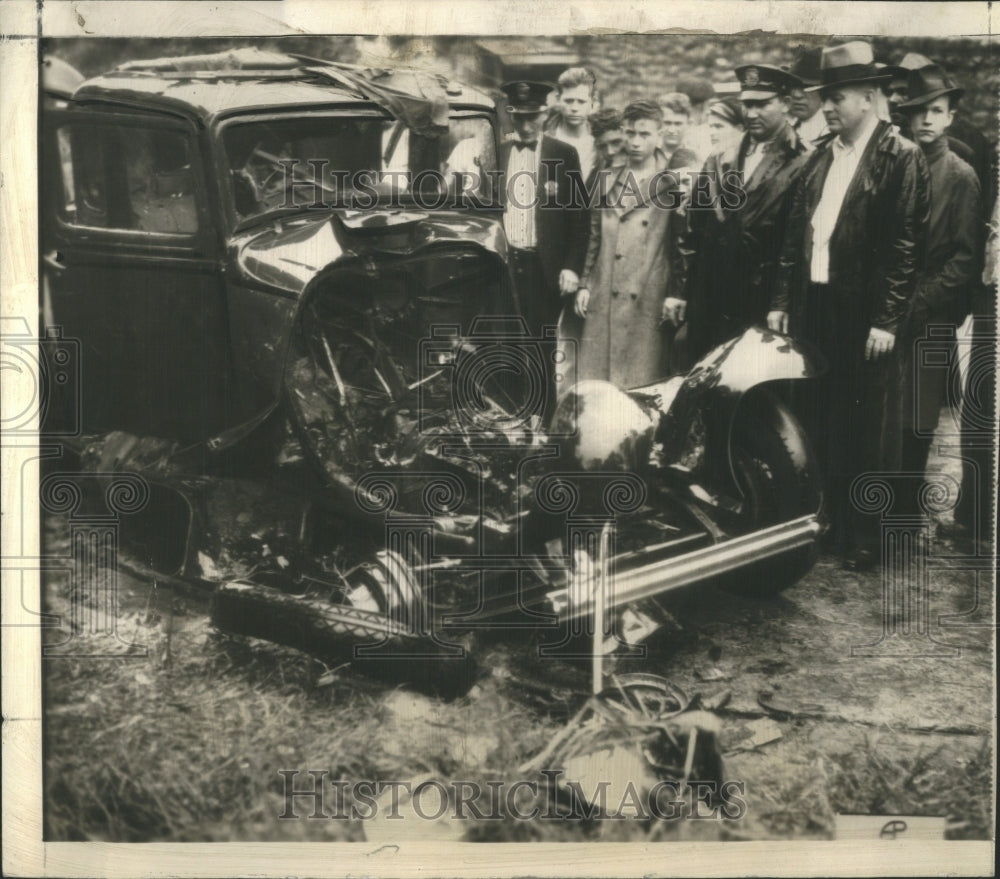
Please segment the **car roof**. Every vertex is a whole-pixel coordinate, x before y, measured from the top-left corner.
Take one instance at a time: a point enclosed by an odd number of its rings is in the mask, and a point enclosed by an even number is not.
[[[470,107],[493,111],[495,104],[487,94],[428,72],[402,69],[380,70],[250,48],[206,55],[182,56],[129,62],[80,84],[73,93],[73,102],[96,101],[141,107],[185,115],[209,124],[221,117],[254,111],[323,105],[344,105],[389,106],[366,88],[369,82],[414,101],[431,101],[427,94],[443,94],[450,107]]]

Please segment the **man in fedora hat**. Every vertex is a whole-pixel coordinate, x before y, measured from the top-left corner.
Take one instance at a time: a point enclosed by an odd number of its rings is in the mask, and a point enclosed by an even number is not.
[[[893,354],[898,330],[907,311],[922,258],[922,237],[928,209],[928,173],[922,151],[876,115],[876,92],[886,77],[876,68],[869,43],[855,41],[825,49],[821,58],[821,83],[817,88],[832,137],[810,154],[795,186],[768,324],[774,330],[793,333],[814,343],[829,361],[829,370],[802,405],[803,416],[824,465],[833,541],[848,567],[859,569],[875,565],[879,540],[878,520],[863,516],[850,501],[852,480],[865,472],[898,470],[901,409],[895,410],[899,363]]]
[[[500,86],[507,98],[506,110],[515,128],[515,137],[501,144],[499,158],[505,202],[504,226],[510,250],[512,271],[522,313],[534,335],[540,338],[544,327],[557,325],[563,297],[576,294],[585,258],[589,233],[589,218],[585,205],[574,203],[579,189],[571,186],[570,175],[581,175],[578,153],[572,146],[541,132],[547,97],[554,87],[545,83],[515,80]]]
[[[765,323],[787,219],[791,186],[808,152],[787,121],[789,91],[802,83],[787,71],[762,65],[748,65],[737,68],[746,132],[738,142],[708,158],[692,200],[687,230],[677,242],[685,279],[674,283],[674,294],[664,302],[664,318],[676,326],[687,319],[687,356],[695,361],[712,348],[738,334],[746,325]],[[722,182],[736,174],[740,176],[745,197],[737,209],[725,209],[719,196]]]
[[[917,52],[909,52],[896,64],[884,64],[881,69],[883,74],[889,78],[885,80],[882,87],[888,101],[891,115],[891,121],[898,126],[904,135],[908,136],[906,114],[899,111],[899,106],[907,100],[908,82],[910,71],[933,64],[930,59]]]
[[[789,95],[789,111],[793,121],[792,126],[808,150],[814,149],[822,138],[830,134],[821,107],[821,100],[818,90],[806,90],[820,84],[820,64],[821,48],[802,50],[790,68],[790,73],[799,79],[800,83],[791,88]]]
[[[912,354],[916,341],[923,339],[918,357],[904,371],[904,399],[903,466],[908,471],[924,473],[932,438],[945,397],[948,374],[936,364],[949,361],[953,339],[927,340],[929,325],[950,325],[956,331],[968,312],[973,285],[980,272],[979,266],[983,243],[980,188],[974,169],[950,150],[947,132],[963,92],[934,64],[910,71],[907,83],[908,100],[899,104],[899,110],[908,115],[909,128],[928,162],[931,182],[930,215],[927,232],[925,265],[918,280],[901,339],[903,353]],[[928,368],[931,358],[927,356],[932,347],[940,353],[936,363]]]

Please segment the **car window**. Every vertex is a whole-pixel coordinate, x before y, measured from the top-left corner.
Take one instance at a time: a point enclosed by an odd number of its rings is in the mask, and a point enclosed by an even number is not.
[[[61,210],[64,221],[75,226],[169,234],[194,234],[198,228],[191,145],[187,134],[158,126],[147,127],[96,123],[69,122],[56,130],[61,182]]]
[[[433,139],[421,136],[398,121],[378,116],[329,115],[230,123],[224,130],[223,139],[233,182],[234,213],[239,221],[274,209],[323,203],[334,206],[348,206],[355,196],[413,202],[414,195],[429,199],[456,186],[455,174],[475,175],[475,180],[462,182],[467,191],[484,192],[496,163],[493,128],[488,117],[467,115],[452,117],[447,135]]]

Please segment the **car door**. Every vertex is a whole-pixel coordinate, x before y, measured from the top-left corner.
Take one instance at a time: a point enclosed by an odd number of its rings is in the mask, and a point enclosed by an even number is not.
[[[48,112],[43,119],[42,232],[43,322],[62,329],[63,337],[80,340],[81,409],[77,416],[85,434],[118,429],[141,435],[197,442],[234,423],[230,402],[233,397],[220,241],[212,223],[205,167],[200,157],[196,125],[182,118],[91,106]]]

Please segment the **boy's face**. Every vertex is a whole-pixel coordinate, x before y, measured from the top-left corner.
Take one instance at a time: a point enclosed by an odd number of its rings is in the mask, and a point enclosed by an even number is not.
[[[709,131],[709,138],[712,146],[719,146],[724,144],[731,138],[733,138],[740,133],[740,129],[715,115],[709,115],[707,124]]]
[[[671,152],[679,146],[689,123],[688,115],[675,112],[665,107],[661,107],[663,114],[663,146]]]
[[[680,168],[670,173],[676,174],[679,192],[681,193],[682,200],[685,205],[690,202],[695,177],[700,173],[698,168],[694,166]]]
[[[637,119],[626,121],[623,126],[629,160],[634,165],[640,165],[652,156],[660,142],[661,134],[661,127],[656,121],[649,119]]]
[[[605,132],[595,139],[595,144],[598,151],[604,162],[608,165],[613,164],[625,151],[626,138],[622,127]]]
[[[941,137],[952,123],[954,116],[954,110],[950,108],[948,96],[942,96],[910,112],[911,133],[918,143],[923,144],[932,143]]]
[[[593,110],[593,102],[589,86],[584,84],[563,90],[558,97],[563,108],[563,116],[566,123],[571,129],[579,128],[585,121],[587,117]]]

